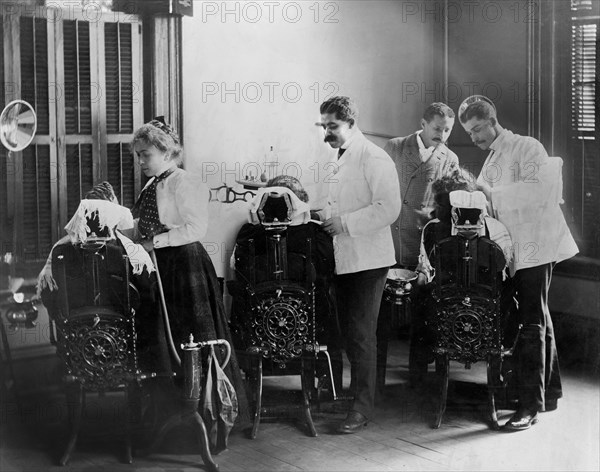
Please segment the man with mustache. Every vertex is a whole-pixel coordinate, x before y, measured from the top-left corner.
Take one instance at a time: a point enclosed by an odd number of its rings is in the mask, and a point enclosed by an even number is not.
[[[518,303],[516,323],[522,325],[514,356],[519,407],[503,428],[510,431],[526,430],[538,421],[538,412],[557,409],[557,399],[563,396],[553,326],[548,306],[548,293],[554,264],[577,254],[578,250],[559,205],[562,201],[561,158],[549,157],[543,145],[534,138],[515,134],[500,125],[493,102],[482,96],[473,96],[466,99],[459,108],[459,118],[463,127],[476,146],[490,152],[484,163],[477,181],[478,186],[486,195],[491,208],[491,214],[507,227],[513,243],[513,258],[509,266],[510,273],[509,288]]]
[[[422,228],[429,221],[434,202],[434,197],[431,187],[432,182],[446,175],[450,175],[458,165],[458,158],[446,145],[455,121],[455,115],[452,109],[443,103],[437,102],[429,105],[425,110],[420,124],[422,129],[406,137],[400,137],[389,140],[384,148],[396,165],[402,197],[402,211],[392,227],[397,262],[401,267],[413,269],[417,266]]]
[[[429,105],[425,110],[420,124],[422,129],[406,137],[393,138],[386,144],[385,149],[395,163],[400,185],[402,202],[402,210],[399,216],[391,226],[397,263],[398,267],[414,270],[418,263],[422,229],[430,219],[434,204],[434,194],[431,187],[433,182],[445,176],[449,176],[458,166],[458,157],[445,146],[454,125],[455,117],[453,110],[444,103],[436,102]],[[425,346],[424,338],[426,334],[423,323],[424,317],[419,314],[419,303],[413,303],[411,326],[411,338],[409,356],[409,375],[411,387],[420,386],[427,371],[429,352]],[[380,324],[380,341],[386,342],[381,337],[389,333],[389,326],[386,326],[386,319],[382,316]],[[382,347],[379,357],[385,356],[387,348]],[[380,385],[386,381],[383,370],[383,379],[379,379]]]
[[[334,238],[335,282],[338,311],[347,354],[351,364],[351,393],[354,398],[346,419],[338,425],[337,432],[349,434],[361,430],[373,416],[375,393],[376,367],[376,329],[380,304],[389,267],[395,263],[390,225],[398,216],[401,204],[398,180],[392,160],[383,150],[365,138],[357,126],[358,110],[351,98],[339,96],[329,99],[320,105],[320,125],[325,131],[325,142],[338,151],[335,174],[328,184],[328,202],[326,208],[316,213],[323,222],[323,229]]]

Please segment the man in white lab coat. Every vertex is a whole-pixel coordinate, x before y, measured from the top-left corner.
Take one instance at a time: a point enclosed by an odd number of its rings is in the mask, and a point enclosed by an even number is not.
[[[459,109],[459,120],[475,145],[484,150],[490,150],[477,181],[478,187],[484,191],[491,206],[489,213],[506,226],[513,242],[513,257],[510,265],[511,285],[519,305],[517,321],[522,327],[515,354],[519,408],[505,426],[506,430],[517,431],[527,429],[538,421],[538,412],[556,409],[562,391],[556,346],[551,318],[548,306],[548,294],[553,268],[556,263],[571,257],[578,252],[559,205],[562,201],[561,158],[549,157],[543,145],[532,137],[517,135],[499,125],[494,104],[486,97],[474,96],[466,99]]]
[[[367,140],[357,126],[358,109],[349,97],[333,97],[320,105],[320,124],[325,131],[324,141],[339,152],[335,159],[336,171],[329,184],[327,206],[317,214],[323,222],[323,228],[334,238],[334,252],[336,267],[335,283],[340,321],[343,326],[347,354],[351,364],[351,386],[354,400],[346,418],[337,428],[338,433],[355,433],[364,427],[373,414],[375,393],[376,365],[376,337],[377,319],[383,290],[389,267],[395,264],[394,248],[390,226],[397,218],[401,205],[398,179],[394,163],[384,150]]]

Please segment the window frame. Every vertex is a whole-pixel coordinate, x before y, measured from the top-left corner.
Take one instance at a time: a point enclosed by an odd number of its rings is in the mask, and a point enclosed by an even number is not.
[[[24,18],[32,19],[34,25],[40,18],[46,21],[46,42],[48,94],[48,134],[36,134],[31,145],[36,159],[37,146],[49,146],[49,159],[51,241],[28,242],[25,237],[26,230],[31,233],[30,225],[34,224],[39,231],[39,223],[24,219],[24,186],[23,151],[10,154],[7,170],[0,188],[6,197],[1,199],[7,207],[3,210],[7,218],[2,224],[2,255],[10,251],[26,277],[38,270],[45,259],[52,244],[64,234],[64,228],[69,218],[67,200],[76,194],[78,200],[87,189],[80,188],[78,193],[67,187],[67,145],[88,144],[92,146],[93,184],[108,178],[108,145],[118,143],[122,160],[133,131],[143,123],[143,108],[144,104],[142,62],[143,55],[142,20],[140,16],[119,12],[106,12],[90,21],[85,12],[70,5],[68,11],[42,7],[35,8],[12,4],[2,10],[3,33],[3,78],[5,83],[11,83],[12,87],[4,87],[4,102],[22,98],[24,80],[21,61],[21,23]],[[66,101],[60,99],[60,93],[65,93],[64,21],[77,21],[90,27],[89,53],[90,57],[90,82],[101,91],[106,90],[105,61],[105,24],[110,23],[131,23],[131,82],[136,86],[136,96],[132,104],[133,123],[131,132],[108,133],[106,127],[106,93],[99,93],[96,100],[91,100],[92,128],[89,134],[66,134]],[[133,196],[137,196],[141,189],[141,175],[138,162],[133,159]],[[8,159],[8,155],[4,152],[2,157]],[[118,195],[121,189],[115,188]]]

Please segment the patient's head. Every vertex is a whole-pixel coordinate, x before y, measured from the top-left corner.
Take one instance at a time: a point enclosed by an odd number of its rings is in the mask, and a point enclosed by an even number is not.
[[[432,183],[432,190],[434,194],[435,207],[434,216],[438,218],[443,222],[450,223],[451,217],[450,192],[457,190],[464,190],[469,192],[473,192],[477,189],[475,177],[470,172],[463,168],[458,168],[450,174],[442,177]]]
[[[93,186],[84,196],[85,199],[89,199],[104,200],[110,201],[114,203],[119,203],[111,183],[104,181]]]
[[[118,204],[118,200],[111,184],[106,180],[95,185],[85,194],[84,199],[93,200],[106,200]],[[110,229],[107,227],[100,228],[98,211],[95,211],[87,217],[87,225],[89,229],[89,234],[94,234],[99,237],[108,237],[110,234]]]
[[[307,193],[298,179],[292,176],[286,175],[281,175],[275,177],[271,179],[267,182],[267,187],[284,187],[289,189],[293,191],[296,196],[303,202],[308,202],[309,198]]]

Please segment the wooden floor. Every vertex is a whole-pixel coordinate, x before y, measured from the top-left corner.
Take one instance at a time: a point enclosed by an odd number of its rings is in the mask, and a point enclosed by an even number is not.
[[[231,434],[228,449],[214,458],[222,471],[504,471],[573,471],[600,471],[600,392],[598,374],[573,365],[563,370],[565,396],[556,412],[541,413],[539,423],[528,431],[513,433],[491,431],[486,424],[484,365],[477,364],[469,371],[459,364],[452,364],[448,408],[441,429],[432,429],[436,400],[426,393],[417,393],[407,387],[407,347],[404,341],[391,344],[385,394],[379,401],[376,416],[363,431],[354,435],[339,435],[332,433],[336,423],[343,419],[345,406],[341,403],[326,402],[313,414],[319,435],[316,439],[307,436],[303,425],[288,421],[262,423],[256,440],[249,440],[241,431]],[[165,440],[164,444],[149,456],[135,457],[133,465],[122,464],[119,420],[123,405],[121,397],[90,398],[86,407],[85,426],[68,466],[63,469],[55,464],[64,444],[66,408],[63,397],[58,389],[50,387],[19,395],[19,402],[11,395],[3,399],[0,414],[0,468],[1,472],[70,470],[79,471],[182,471],[205,470],[194,443],[192,431],[183,427]],[[500,410],[501,424],[510,416],[511,410]],[[271,382],[274,389],[280,388],[284,381],[275,378]]]

